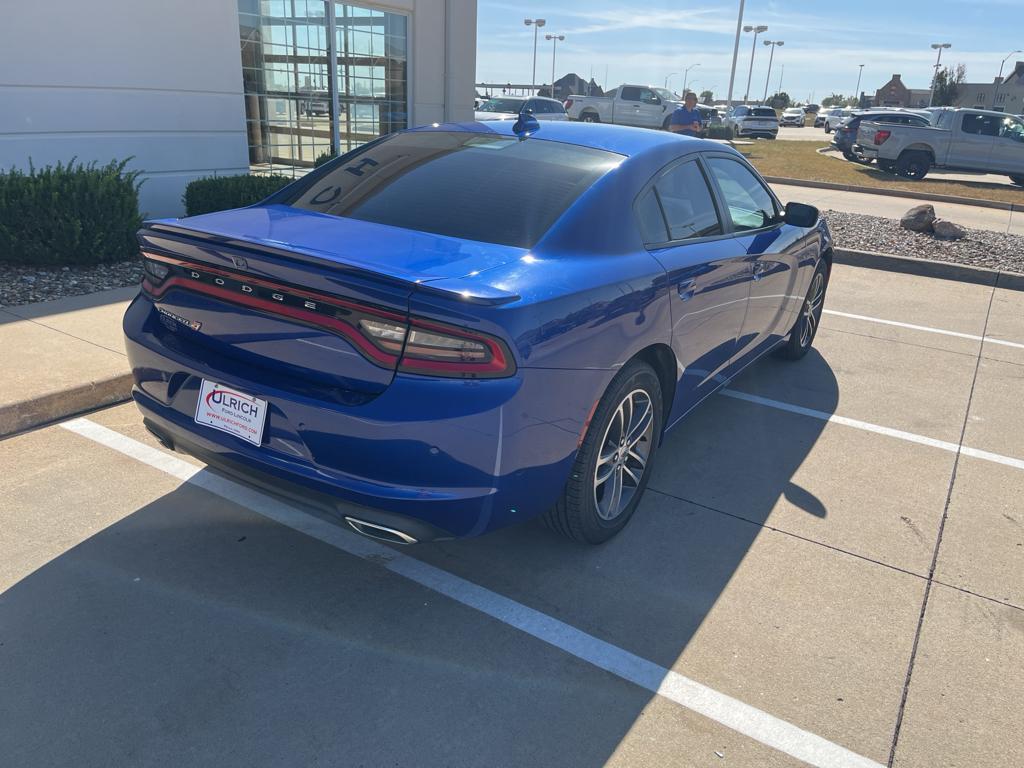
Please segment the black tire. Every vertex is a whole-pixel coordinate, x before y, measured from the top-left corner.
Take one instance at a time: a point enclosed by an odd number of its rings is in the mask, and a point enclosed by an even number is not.
[[[832,133],[831,132],[831,130],[828,124],[826,123],[824,126],[824,130],[826,134]]]
[[[877,162],[879,169],[885,172],[890,173],[896,173],[896,162],[889,160],[883,160],[879,159]]]
[[[626,526],[640,501],[648,481],[661,437],[664,416],[660,381],[654,370],[644,362],[634,360],[623,368],[613,379],[595,411],[573,466],[562,497],[542,518],[548,527],[574,541],[591,544],[600,544],[610,539]],[[644,426],[634,444],[638,449],[631,450],[621,435],[623,422],[629,426],[635,417],[635,427]],[[613,466],[603,482],[597,483],[599,459],[603,457],[602,467]],[[640,462],[635,457],[645,456],[638,482],[634,475]],[[638,414],[645,405],[649,405],[649,423]],[[612,507],[616,482],[619,494],[618,502]],[[625,415],[627,399],[629,403],[629,415]]]
[[[671,119],[671,115],[664,120],[662,127],[663,130],[668,131],[670,130]]]
[[[904,151],[900,156],[896,165],[896,169],[899,176],[913,180],[919,180],[924,179],[927,174],[931,164],[931,158],[926,152],[920,151]]]
[[[769,134],[765,136],[769,140],[775,140],[777,137],[777,135],[773,134]]]
[[[1010,175],[1009,177],[1013,183],[1018,184],[1016,185],[1024,186],[1024,175]]]
[[[798,317],[791,330],[787,341],[778,348],[777,354],[784,359],[796,361],[804,357],[810,350],[817,332],[828,286],[829,270],[827,262],[822,258],[812,277],[808,291]]]
[[[586,112],[581,115],[580,119],[582,122],[593,123],[601,123],[599,116],[595,113],[591,112]]]

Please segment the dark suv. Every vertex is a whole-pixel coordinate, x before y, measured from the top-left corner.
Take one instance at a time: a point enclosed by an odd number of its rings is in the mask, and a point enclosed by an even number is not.
[[[870,163],[870,159],[864,158],[855,151],[857,132],[861,121],[866,120],[873,122],[918,126],[926,126],[930,124],[928,118],[917,113],[902,111],[869,111],[859,113],[840,124],[835,130],[832,145],[843,153],[845,159],[856,162]]]

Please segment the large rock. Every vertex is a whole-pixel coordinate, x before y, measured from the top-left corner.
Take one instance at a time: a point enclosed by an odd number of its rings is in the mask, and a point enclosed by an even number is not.
[[[933,206],[929,204],[923,204],[910,209],[905,213],[901,219],[901,227],[916,232],[931,232],[933,223],[936,219],[935,211]]]
[[[967,234],[966,230],[962,227],[952,222],[940,219],[933,222],[932,229],[935,237],[946,240],[957,240],[965,238]]]

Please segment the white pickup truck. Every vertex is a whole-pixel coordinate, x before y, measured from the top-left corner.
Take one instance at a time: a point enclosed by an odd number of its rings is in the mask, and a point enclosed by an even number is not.
[[[651,86],[624,84],[602,96],[570,95],[565,102],[565,107],[570,119],[585,122],[597,122],[653,128],[667,128],[672,114],[682,103],[668,90]]]
[[[1024,121],[1012,115],[986,110],[949,108],[934,110],[930,126],[917,126],[862,122],[857,132],[855,152],[867,159],[875,159],[881,169],[915,180],[924,178],[931,167],[983,172],[1008,175],[1015,183],[1024,186]]]

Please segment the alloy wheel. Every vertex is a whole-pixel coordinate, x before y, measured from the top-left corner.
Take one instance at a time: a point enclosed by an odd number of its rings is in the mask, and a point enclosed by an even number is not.
[[[816,272],[802,311],[802,320],[800,332],[800,347],[807,347],[813,339],[820,319],[823,304],[825,285],[824,273],[820,271]]]
[[[648,393],[642,389],[635,389],[625,396],[616,409],[608,425],[601,443],[594,475],[593,491],[597,513],[602,520],[609,521],[614,520],[628,507],[641,483],[646,470],[652,446],[655,419],[654,408]]]

